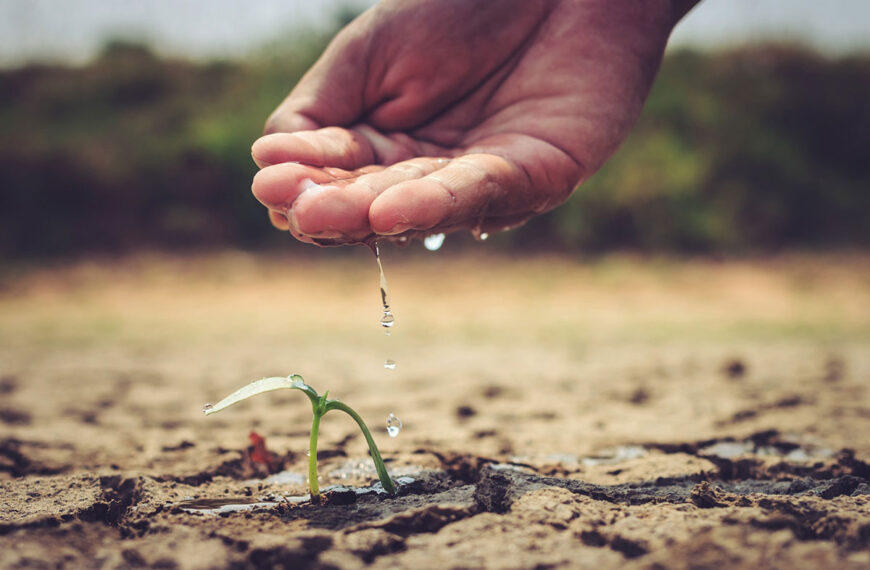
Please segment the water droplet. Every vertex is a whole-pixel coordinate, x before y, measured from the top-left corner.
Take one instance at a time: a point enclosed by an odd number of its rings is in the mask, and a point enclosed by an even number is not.
[[[309,449],[305,451],[305,455],[310,457],[310,449]]]
[[[214,406],[212,403],[207,403],[203,406],[202,411],[204,413],[206,413],[212,410]]]
[[[393,327],[395,320],[392,314],[389,310],[386,310],[383,315],[380,321],[381,326],[388,328]]]
[[[424,246],[427,250],[432,251],[436,251],[440,249],[444,241],[445,237],[445,233],[438,233],[429,235],[424,238]]]
[[[387,336],[391,336],[391,332],[388,327],[385,331],[385,335]]]
[[[482,230],[483,220],[482,218],[476,226],[471,229],[471,233],[475,240],[480,241],[485,241],[489,237],[488,233]]]
[[[403,425],[400,419],[392,413],[390,413],[387,419],[386,423],[388,435],[392,438],[395,438],[399,433]]]
[[[389,296],[389,288],[385,276],[379,253],[379,249],[376,242],[371,245],[373,251],[376,258],[379,272],[379,279],[380,291],[383,308],[383,315],[380,321],[381,326],[386,328],[394,326],[394,317],[391,311]]]
[[[395,369],[397,365],[395,361],[390,359],[386,359],[384,363],[384,368],[386,369],[393,370]]]

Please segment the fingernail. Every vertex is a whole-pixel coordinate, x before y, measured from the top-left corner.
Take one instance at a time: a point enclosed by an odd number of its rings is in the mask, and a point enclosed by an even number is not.
[[[393,235],[397,234],[402,233],[411,229],[412,229],[412,225],[406,222],[400,222],[395,225],[389,230],[384,232],[379,232],[383,235]]]

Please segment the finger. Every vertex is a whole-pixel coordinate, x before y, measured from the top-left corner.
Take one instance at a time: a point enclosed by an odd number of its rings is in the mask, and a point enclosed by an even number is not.
[[[298,162],[318,166],[330,166],[347,169],[356,169],[369,164],[391,165],[418,156],[437,156],[445,154],[448,150],[433,143],[418,141],[403,133],[382,133],[368,125],[359,124],[349,129],[335,127],[292,133],[277,133],[264,136],[257,140],[252,147],[252,155],[255,163],[261,168],[271,165],[286,162]]]
[[[267,120],[264,130],[266,134],[278,132],[292,132],[315,129],[328,125],[348,125],[358,121],[363,114],[363,90],[369,74],[368,67],[365,63],[367,48],[371,35],[362,16],[337,34],[321,56],[300,80],[290,93]]]
[[[352,179],[317,184],[308,188],[298,196],[286,215],[290,229],[307,236],[322,238],[339,238],[352,241],[363,239],[373,233],[368,219],[371,205],[381,192],[397,184],[427,176],[447,164],[447,158],[421,158],[401,162],[380,170],[365,173]]]
[[[315,166],[329,166],[351,170],[376,162],[374,148],[367,138],[351,130],[338,127],[328,127],[323,129],[290,133],[276,133],[263,136],[254,142],[251,153],[255,163],[261,168],[282,163],[297,162]]]
[[[284,212],[290,208],[298,196],[305,188],[303,183],[307,180],[309,184],[320,184],[332,182],[341,177],[343,172],[345,178],[353,176],[350,172],[333,169],[329,171],[324,169],[296,163],[284,163],[264,168],[255,175],[252,184],[252,192],[259,201],[268,208],[280,212]]]
[[[481,153],[467,155],[454,159],[443,168],[417,180],[406,181],[395,185],[382,192],[372,204],[369,215],[372,231],[384,235],[394,235],[410,230],[425,230],[438,227],[470,226],[475,221],[483,217],[508,215],[529,209],[538,199],[524,170],[507,158],[492,154]]]
[[[294,231],[290,226],[286,215],[272,210],[269,210],[268,214],[273,226],[280,230],[289,231],[297,240],[308,243],[315,243],[315,241]]]
[[[269,210],[268,214],[270,221],[275,228],[285,231],[289,229],[289,226],[287,218],[284,214],[273,210]]]
[[[273,133],[290,133],[300,131],[307,131],[314,130],[322,126],[310,118],[299,112],[283,108],[286,103],[285,101],[267,120],[264,130],[265,135]]]

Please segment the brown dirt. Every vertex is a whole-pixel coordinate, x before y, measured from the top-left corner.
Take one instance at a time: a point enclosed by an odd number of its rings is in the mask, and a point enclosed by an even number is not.
[[[352,253],[321,252],[307,260],[227,254],[198,258],[144,257],[7,273],[0,298],[0,562],[2,568],[552,568],[868,568],[870,551],[870,258],[859,254],[837,257],[799,256],[739,262],[644,260],[618,257],[583,263],[560,259],[424,258],[390,249],[384,255],[398,324],[390,338],[380,333],[375,265],[362,249]],[[408,477],[395,498],[337,488],[320,505],[286,498],[304,495],[310,406],[302,395],[291,391],[262,395],[215,416],[203,417],[199,409],[252,379],[292,372],[355,407],[371,425],[393,476]],[[348,418],[330,414],[322,420],[320,484],[366,489],[376,480],[362,438]],[[284,482],[276,482],[246,451],[251,429],[264,435]],[[382,423],[391,411],[402,417],[404,428],[396,439],[387,438]],[[186,507],[268,502],[221,514]],[[396,371],[382,369],[385,357],[399,361]]]

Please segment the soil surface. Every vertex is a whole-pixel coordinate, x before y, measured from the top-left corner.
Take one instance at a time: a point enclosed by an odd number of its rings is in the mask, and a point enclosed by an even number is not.
[[[388,338],[378,326],[380,311],[375,261],[362,249],[302,259],[225,254],[193,258],[141,257],[6,271],[0,300],[0,568],[867,568],[870,563],[870,258],[802,256],[737,262],[606,259],[583,263],[569,260],[425,257],[388,248],[384,256],[397,324]],[[400,492],[390,497],[381,491],[362,436],[350,418],[336,412],[322,419],[319,456],[321,502],[306,498],[310,404],[302,394],[290,390],[263,394],[206,419],[200,409],[256,378],[293,373],[356,408],[370,426]],[[398,437],[388,438],[384,423],[391,412],[404,422]],[[252,446],[251,431],[265,438],[268,454]],[[385,359],[397,361],[395,371],[382,367]]]

